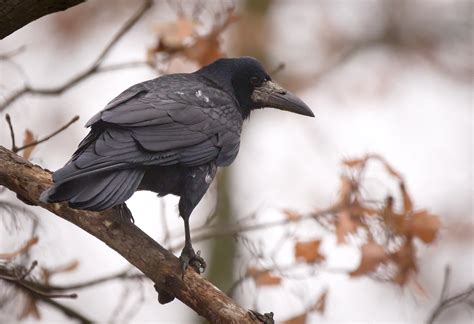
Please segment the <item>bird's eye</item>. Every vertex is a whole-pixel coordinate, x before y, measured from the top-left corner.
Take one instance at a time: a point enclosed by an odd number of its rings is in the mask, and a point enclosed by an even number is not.
[[[250,79],[250,83],[254,86],[260,86],[261,82],[260,79],[256,76],[252,76]]]

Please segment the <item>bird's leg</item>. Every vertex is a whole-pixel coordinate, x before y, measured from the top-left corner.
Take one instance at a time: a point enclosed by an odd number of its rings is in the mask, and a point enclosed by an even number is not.
[[[182,272],[183,276],[186,269],[190,265],[199,273],[203,272],[206,268],[206,264],[204,260],[200,255],[199,250],[196,254],[192,246],[189,222],[189,218],[192,212],[206,192],[211,182],[215,175],[217,167],[214,163],[210,164],[204,165],[187,169],[184,177],[184,188],[179,203],[179,209],[180,215],[183,219],[185,228],[185,244],[180,257]]]
[[[195,252],[192,246],[190,231],[189,220],[189,216],[187,217],[183,217],[185,229],[185,244],[180,256],[182,274],[184,277],[184,273],[188,266],[191,266],[197,273],[201,273],[205,271],[206,266],[206,262],[200,255],[200,251]]]

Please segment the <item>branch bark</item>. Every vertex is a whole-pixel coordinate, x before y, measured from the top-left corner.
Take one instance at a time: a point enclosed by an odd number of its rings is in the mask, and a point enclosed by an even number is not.
[[[84,211],[69,208],[66,203],[44,204],[38,200],[40,193],[51,185],[51,172],[29,162],[0,145],[0,184],[15,192],[20,199],[28,204],[40,206],[83,229],[103,242],[120,254],[155,283],[157,290],[177,298],[212,323],[260,323],[258,317],[238,305],[230,298],[205,279],[189,268],[182,279],[179,261],[174,255],[156,242],[132,223],[118,223],[114,210],[99,212]]]
[[[2,39],[31,22],[41,17],[55,12],[62,11],[79,4],[86,0],[0,0],[0,39]]]

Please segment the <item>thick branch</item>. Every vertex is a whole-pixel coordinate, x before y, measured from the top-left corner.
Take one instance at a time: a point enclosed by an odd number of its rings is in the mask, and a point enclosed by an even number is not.
[[[192,270],[188,269],[182,279],[178,260],[175,256],[152,239],[132,223],[116,223],[114,211],[110,210],[101,213],[71,209],[65,203],[45,204],[38,200],[40,193],[51,185],[51,173],[37,166],[32,164],[0,145],[0,184],[15,192],[22,200],[46,209],[81,228],[105,243],[121,255],[153,281],[159,290],[176,297],[206,319],[214,323],[258,323],[257,319],[210,283]]]
[[[2,0],[0,3],[0,39],[2,39],[19,29],[31,22],[41,17],[58,11],[62,11],[84,2],[84,0]]]

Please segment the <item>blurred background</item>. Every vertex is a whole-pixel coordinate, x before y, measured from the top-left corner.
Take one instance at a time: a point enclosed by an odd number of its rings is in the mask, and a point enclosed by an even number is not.
[[[142,10],[142,1],[92,0],[66,11],[43,17],[0,41],[0,145],[11,148],[11,136],[4,116],[9,113],[18,144],[27,143],[52,133],[78,115],[81,119],[50,140],[20,153],[50,171],[63,166],[87,132],[83,124],[128,86],[168,73],[191,72],[221,56],[254,56],[260,60],[276,81],[298,95],[312,108],[317,118],[312,119],[268,109],[255,112],[244,127],[239,156],[232,166],[221,171],[191,218],[194,242],[210,265],[204,275],[244,306],[262,312],[274,311],[277,322],[295,323],[374,322],[418,323],[428,321],[439,305],[442,285],[448,286],[447,297],[470,291],[464,300],[439,314],[438,322],[472,323],[474,269],[473,168],[473,79],[474,67],[473,2],[468,0],[306,1],[265,0],[261,1],[155,1],[151,8]],[[8,190],[0,192],[0,253],[15,251],[33,237],[39,239],[8,262],[27,266],[36,259],[40,266],[31,274],[36,280],[66,287],[101,277],[109,280],[69,291],[79,294],[78,299],[57,299],[59,303],[95,321],[180,323],[201,321],[196,314],[179,301],[160,306],[152,284],[132,269],[127,262],[103,243],[69,223],[37,207],[27,207]],[[138,192],[127,202],[139,227],[178,255],[183,238],[183,225],[177,214],[177,197],[158,198],[150,192]],[[0,282],[0,322],[29,321],[73,321],[56,308]],[[10,100],[26,83],[32,90]],[[126,30],[124,24],[139,12],[141,16]],[[120,30],[126,31],[115,42],[111,42]]]

